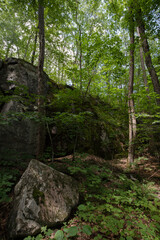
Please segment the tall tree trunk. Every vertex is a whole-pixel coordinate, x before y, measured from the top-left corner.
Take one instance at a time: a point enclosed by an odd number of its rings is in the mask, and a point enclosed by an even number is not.
[[[128,155],[128,163],[131,165],[134,161],[134,149],[136,134],[136,122],[134,106],[133,93],[134,72],[134,22],[132,14],[132,9],[131,7],[129,8],[130,14],[130,24],[129,28],[130,36],[130,65],[129,76],[128,95],[128,104],[129,122],[129,138]]]
[[[145,32],[145,27],[142,15],[142,12],[140,7],[138,7],[135,17],[136,17],[136,20],[141,40],[144,53],[145,57],[145,62],[151,78],[153,85],[155,93],[159,94],[158,95],[158,97],[156,99],[157,105],[160,105],[160,86],[157,74],[153,65],[151,57],[150,52],[148,41]],[[137,9],[137,4],[136,7]]]
[[[36,30],[34,42],[34,46],[33,50],[32,55],[31,63],[34,64],[35,56],[36,51],[37,41],[38,30],[39,26],[38,26]]]
[[[141,65],[143,77],[144,84],[147,92],[149,93],[148,83],[147,78],[146,72],[144,59],[143,56],[143,49],[140,41],[140,55]],[[139,37],[140,37],[139,28],[137,28],[137,32]]]
[[[78,0],[76,0],[76,4],[75,15],[75,21],[77,26],[77,30],[75,30],[76,47],[75,58],[75,59],[73,63],[73,65],[74,63],[77,68],[79,64],[79,30],[78,15],[78,9],[79,5],[78,7],[79,3]],[[80,78],[79,75],[79,73],[77,73],[77,69],[76,68],[75,75],[73,78],[72,85],[74,88],[77,79]],[[76,36],[78,33],[78,37]]]
[[[24,60],[26,58],[27,54],[27,53],[29,46],[32,36],[32,34],[31,34],[28,39],[28,40],[25,51],[23,58]]]
[[[44,149],[45,141],[45,125],[43,121],[42,122],[42,117],[45,116],[44,98],[43,97],[44,92],[43,73],[44,59],[45,49],[45,45],[44,26],[44,8],[41,4],[41,1],[39,0],[38,18],[39,20],[39,53],[38,72],[38,110],[40,122],[39,125],[37,140],[37,149],[36,156],[38,159],[42,157]]]
[[[81,28],[79,24],[79,45],[80,57],[79,62],[80,76],[80,90],[82,94],[82,37]]]

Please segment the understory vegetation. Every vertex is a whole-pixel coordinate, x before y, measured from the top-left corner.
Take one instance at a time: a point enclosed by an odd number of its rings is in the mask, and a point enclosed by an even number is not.
[[[119,172],[112,168],[109,164],[104,162],[102,163],[96,162],[91,159],[87,162],[87,155],[82,155],[76,155],[75,161],[63,158],[59,164],[55,163],[51,163],[50,166],[54,167],[55,169],[60,170],[74,177],[80,182],[80,189],[81,199],[76,211],[71,219],[62,226],[60,230],[56,230],[47,229],[47,227],[43,227],[41,234],[35,237],[28,237],[24,239],[27,240],[54,239],[56,240],[75,239],[91,239],[98,240],[113,239],[128,240],[139,239],[152,240],[150,239],[158,240],[160,235],[160,201],[156,193],[153,182],[150,182],[143,178],[139,180],[140,176],[133,177],[130,169],[126,169],[126,172]]]
[[[32,240],[53,239],[57,240],[74,239],[92,239],[96,240],[115,239],[127,240],[138,239],[158,240],[160,233],[160,200],[157,194],[157,189],[154,187],[155,183],[147,180],[144,176],[142,171],[141,174],[133,173],[130,168],[125,168],[124,171],[114,167],[111,163],[97,157],[95,161],[94,157],[86,154],[77,154],[76,152],[74,162],[72,158],[63,158],[54,162],[48,163],[51,167],[74,177],[80,183],[79,187],[80,191],[80,202],[76,210],[72,215],[71,219],[69,220],[58,230],[47,229],[47,227],[42,227],[40,235],[25,238],[25,240]],[[0,201],[4,203],[12,200],[9,198],[12,187],[20,176],[24,167],[23,164],[19,170],[11,163],[5,169],[1,169]],[[139,159],[135,163],[135,168],[138,167]],[[146,159],[141,158],[145,163],[149,159]],[[45,161],[48,162],[48,157]],[[10,169],[12,165],[12,170]]]

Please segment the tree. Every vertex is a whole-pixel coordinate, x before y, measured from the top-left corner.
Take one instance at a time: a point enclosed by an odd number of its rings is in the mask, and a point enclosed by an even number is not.
[[[134,37],[134,24],[133,11],[133,7],[134,6],[130,5],[129,10],[129,24],[130,42],[130,64],[129,75],[128,94],[128,104],[129,122],[129,137],[128,156],[128,163],[131,165],[134,161],[134,149],[136,134],[136,122],[134,106],[133,93],[134,72],[134,44],[135,46]]]
[[[34,44],[32,55],[31,62],[33,65],[34,63],[36,51],[37,42],[37,38],[39,26],[38,26],[35,33]]]
[[[38,110],[39,116],[41,121],[39,125],[37,140],[37,150],[36,154],[37,158],[43,157],[42,156],[44,150],[45,140],[45,125],[43,121],[43,117],[45,116],[44,97],[43,99],[44,92],[43,73],[44,60],[45,48],[45,42],[44,23],[44,7],[42,1],[39,0],[38,3],[38,13],[39,31],[39,52],[38,71]]]
[[[155,93],[157,93],[157,97],[156,99],[157,105],[160,105],[160,86],[157,74],[153,65],[148,42],[145,30],[145,24],[143,18],[142,11],[140,5],[138,1],[136,1],[135,12],[135,18],[137,23],[138,29],[138,30],[140,37],[144,53],[145,57],[145,62],[149,72],[153,85]]]
[[[147,78],[146,72],[144,59],[143,54],[143,49],[141,44],[141,40],[140,43],[140,54],[141,66],[143,75],[143,79],[147,93],[149,93],[148,83]],[[139,28],[137,28],[137,32],[139,37],[140,37]]]

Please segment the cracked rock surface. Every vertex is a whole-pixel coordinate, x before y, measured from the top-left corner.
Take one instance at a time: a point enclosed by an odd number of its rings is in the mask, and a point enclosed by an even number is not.
[[[21,237],[25,237],[29,235],[33,235],[39,233],[42,226],[46,226],[50,227],[54,226],[58,223],[64,222],[69,216],[72,209],[78,204],[79,198],[78,183],[71,177],[56,170],[51,168],[44,164],[36,160],[31,160],[28,167],[15,187],[14,191],[15,195],[13,204],[13,208],[10,214],[8,228],[9,239],[13,239]]]

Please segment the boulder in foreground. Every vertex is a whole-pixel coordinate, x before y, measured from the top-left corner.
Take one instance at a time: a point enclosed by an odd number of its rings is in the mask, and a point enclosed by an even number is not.
[[[46,226],[51,227],[66,220],[69,216],[71,211],[78,203],[79,199],[78,184],[73,178],[55,170],[40,162],[36,160],[31,160],[28,167],[15,187],[15,196],[12,210],[10,215],[8,227],[9,239],[12,239],[37,234],[40,230],[42,226]]]

